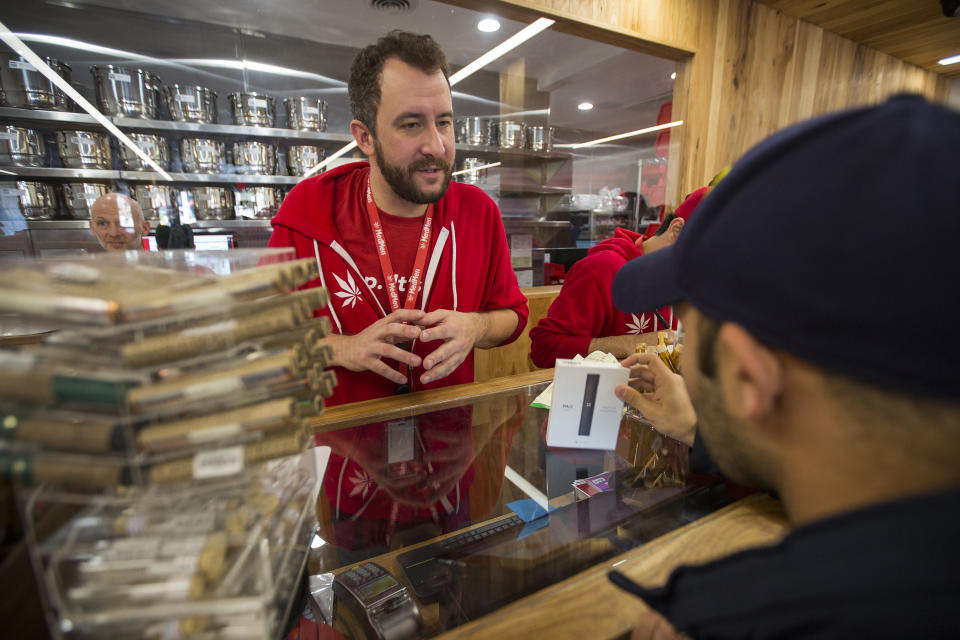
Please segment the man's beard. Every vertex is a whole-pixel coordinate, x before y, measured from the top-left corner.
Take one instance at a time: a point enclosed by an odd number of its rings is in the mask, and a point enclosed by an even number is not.
[[[384,157],[379,142],[375,140],[374,145],[376,161],[382,175],[396,195],[409,202],[420,204],[429,204],[437,202],[443,198],[452,178],[452,167],[444,158],[422,158],[405,167],[389,164]],[[418,187],[414,181],[415,171],[436,166],[444,172],[444,178],[437,193],[427,193]]]
[[[745,428],[736,417],[730,414],[726,409],[720,384],[715,380],[706,379],[698,370],[693,381],[685,376],[692,403],[698,419],[698,432],[696,437],[703,437],[712,458],[725,476],[737,483],[765,491],[776,491],[776,467],[772,460],[743,436]]]

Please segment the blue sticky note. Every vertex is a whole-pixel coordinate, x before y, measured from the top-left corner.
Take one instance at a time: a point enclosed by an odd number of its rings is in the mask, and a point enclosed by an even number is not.
[[[523,528],[519,533],[517,539],[522,539],[527,536],[548,525],[550,520],[550,517],[542,517],[525,524]]]
[[[506,504],[514,513],[526,523],[539,519],[548,514],[548,511],[544,509],[532,499],[523,499]],[[549,505],[549,511],[553,511],[555,507]]]

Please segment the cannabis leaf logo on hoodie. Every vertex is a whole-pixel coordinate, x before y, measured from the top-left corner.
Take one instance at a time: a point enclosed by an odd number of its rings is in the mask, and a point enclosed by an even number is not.
[[[358,301],[362,301],[362,294],[352,275],[348,271],[346,283],[342,278],[333,273],[335,279],[343,290],[334,293],[334,295],[342,299],[341,307],[348,307],[353,308]]]
[[[636,314],[631,314],[634,323],[626,322],[627,326],[630,330],[626,333],[631,334],[639,334],[647,332],[647,330],[649,323],[649,318],[642,316],[639,319]]]

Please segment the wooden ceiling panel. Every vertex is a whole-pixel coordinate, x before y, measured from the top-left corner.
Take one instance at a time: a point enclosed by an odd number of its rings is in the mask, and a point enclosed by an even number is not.
[[[960,54],[960,18],[944,18],[939,0],[756,0],[759,2],[854,41],[873,48],[939,74],[951,77],[960,77],[960,63],[948,66],[939,65],[937,60]]]

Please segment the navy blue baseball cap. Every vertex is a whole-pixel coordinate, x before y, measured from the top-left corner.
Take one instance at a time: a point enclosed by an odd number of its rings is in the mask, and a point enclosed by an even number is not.
[[[915,95],[897,95],[881,105],[825,115],[784,129],[752,148],[702,201],[674,245],[630,261],[616,275],[612,287],[614,304],[624,312],[637,313],[685,300],[716,320],[736,322],[761,341],[827,369],[882,386],[951,400],[960,397],[960,114]]]

